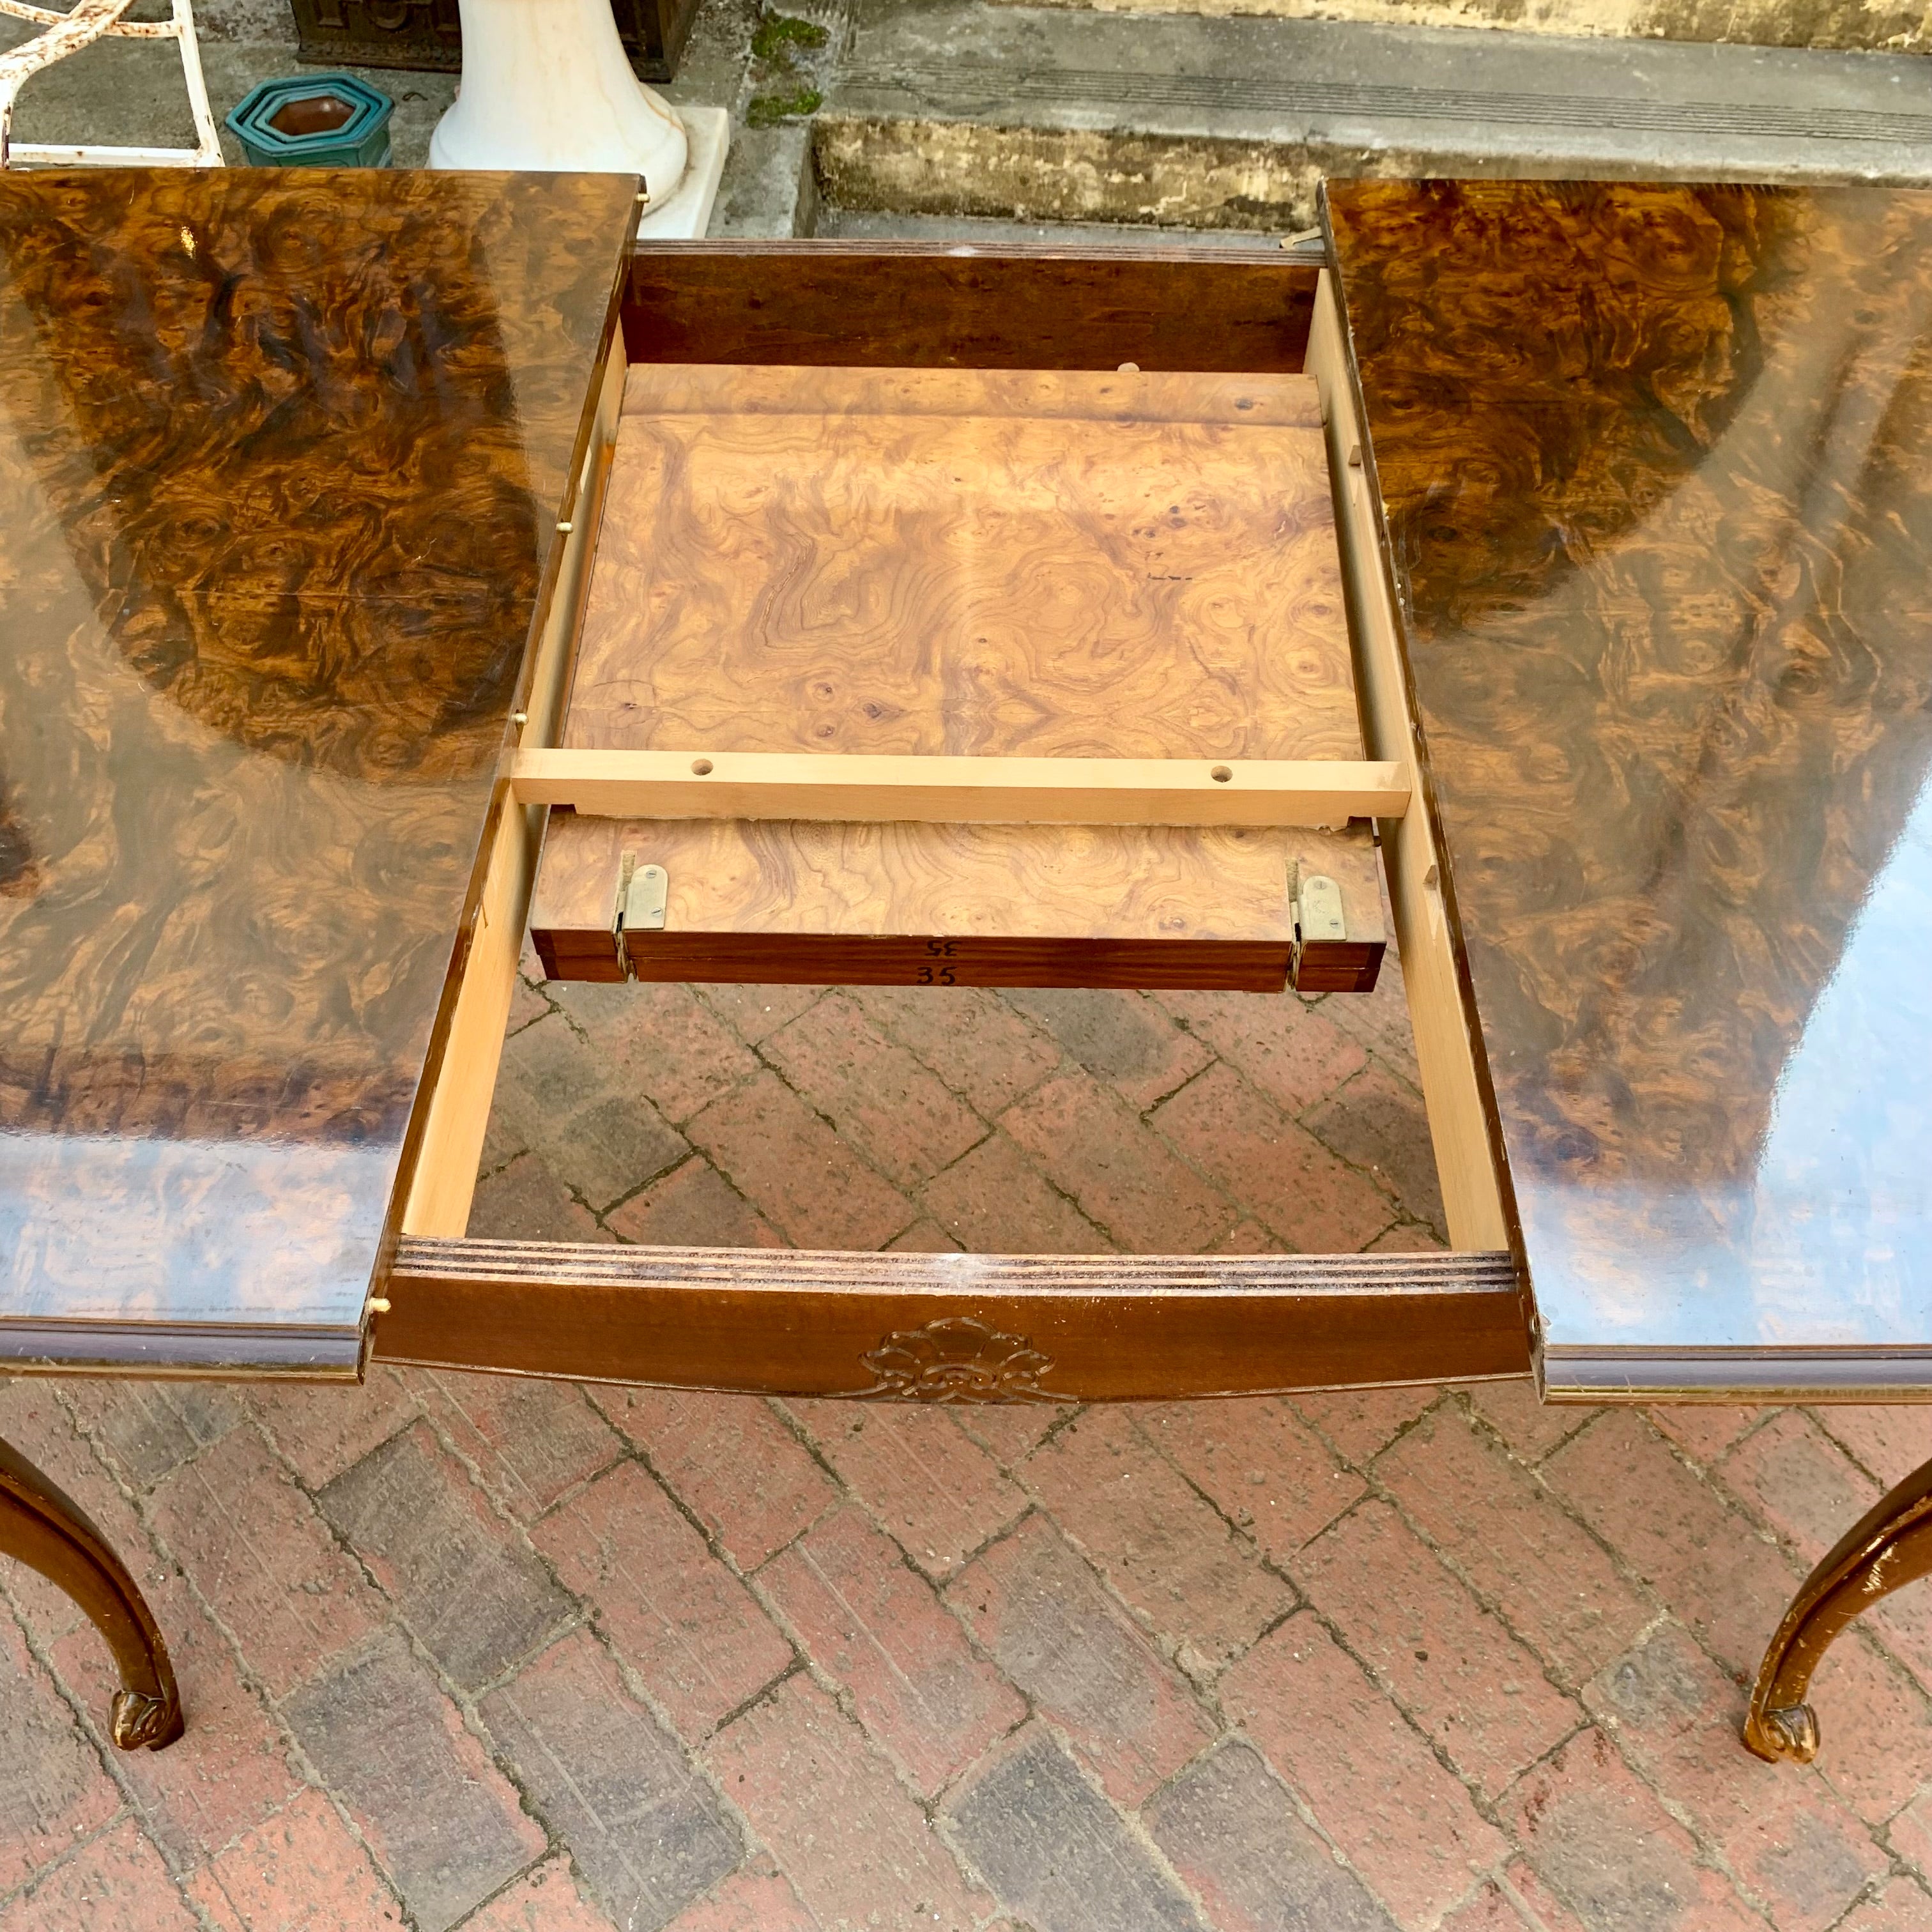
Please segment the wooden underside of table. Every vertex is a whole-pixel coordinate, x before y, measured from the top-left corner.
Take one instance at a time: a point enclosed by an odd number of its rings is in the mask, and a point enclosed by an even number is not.
[[[1238,790],[1256,760],[1350,767],[1363,756],[1318,398],[1305,376],[644,366],[630,371],[562,743],[568,749],[676,752],[704,772],[727,753],[990,760],[1201,760]],[[1368,990],[1384,943],[1373,842],[1366,819],[1336,826],[1162,823],[1136,824],[845,822],[777,816],[634,820],[554,813],[532,908],[532,937],[551,976],[874,983],[1196,987],[1281,992],[1295,969],[1297,891],[1304,874],[1336,880],[1346,932],[1315,942],[1298,982],[1306,990]],[[662,926],[618,930],[618,902],[636,867],[668,875]]]
[[[1096,700],[1076,730],[1070,706],[1004,738],[971,735],[1001,707],[953,702],[928,658],[879,654],[867,674],[912,696],[924,676],[938,695],[915,708],[756,709],[743,698],[754,676],[703,674],[722,647],[670,628],[662,660],[686,667],[662,693],[625,652],[604,652],[598,625],[632,622],[648,584],[594,612],[589,539],[609,543],[600,479],[614,475],[625,371],[614,366],[574,549],[579,569],[508,774],[512,799],[424,1145],[372,1343],[379,1359],[667,1384],[942,1401],[1138,1399],[1524,1373],[1531,1360],[1522,1280],[1512,1256],[1441,905],[1433,834],[1408,782],[1418,762],[1402,703],[1388,581],[1352,467],[1352,412],[1332,314],[1318,307],[1314,390],[1296,408],[1318,424],[1322,525],[1336,556],[1337,658],[1310,646],[1300,688],[1274,699],[1266,677],[1237,691],[1192,658],[1157,694],[1164,714],[1245,729],[1224,788],[1206,760],[1226,739],[1142,738]],[[1454,1252],[1270,1256],[877,1255],[504,1244],[465,1239],[468,1204],[534,868],[524,832],[550,813],[539,915],[566,836],[581,844],[598,916],[591,942],[689,977],[695,950],[738,940],[694,932],[679,892],[724,892],[733,842],[837,855],[919,852],[930,837],[1034,838],[1070,854],[1118,830],[1274,867],[1265,892],[1287,898],[1289,864],[1318,860],[1345,892],[1349,938],[1380,884],[1366,826],[1330,835],[1305,822],[1312,798],[1360,798],[1378,821]],[[976,346],[998,316],[964,302],[952,260],[908,268],[834,304],[819,250],[758,260],[797,298],[716,308],[727,344],[755,364],[764,328],[796,352],[806,320],[830,332],[833,310],[880,358],[896,327],[907,361],[940,352],[922,333],[942,297],[956,341]],[[778,926],[770,895],[748,939],[774,979],[810,944],[839,949],[830,964],[790,968],[800,978],[860,978],[866,946],[952,938],[955,985],[974,969],[970,932],[945,932],[946,893],[928,888],[925,913],[898,930],[822,924],[800,890],[792,927]],[[1000,767],[1040,809],[1033,752],[1065,772],[1078,808],[1046,825],[960,821],[961,767]],[[823,767],[836,810],[801,819],[702,814],[700,755],[730,800],[751,794],[812,801],[796,767]],[[665,925],[612,937],[609,907],[628,848],[637,870],[669,857]],[[610,688],[600,715],[652,722],[678,704],[677,742],[639,733],[607,749],[576,741],[601,682]],[[1294,271],[1268,264],[1282,321],[1276,374],[1298,363],[1306,296]],[[888,374],[907,417],[945,386],[914,392],[899,369],[850,387],[860,402],[878,400]],[[1008,888],[999,940],[1025,944],[1036,908]],[[1046,940],[1097,946],[1115,910],[1088,902],[1086,926]],[[747,392],[783,398],[801,380],[789,369],[754,372]],[[1100,353],[1072,325],[1040,352],[1070,359]],[[1195,953],[1281,941],[1232,925]],[[606,816],[632,797],[668,802],[679,815]],[[659,394],[695,394],[691,370],[653,371]],[[571,723],[562,722],[570,638],[580,639]],[[693,291],[715,288],[715,254],[688,257]],[[1084,266],[1116,290],[1140,285],[1112,261]],[[920,884],[904,863],[865,903]],[[895,963],[932,970],[944,986],[944,950]],[[1045,398],[1064,411],[1077,386],[1063,380]],[[646,263],[653,287],[686,268]],[[1262,264],[1243,262],[1250,310]],[[1106,942],[1158,946],[1158,931]],[[704,594],[745,597],[739,578]],[[882,688],[855,675],[848,698]],[[827,750],[813,720],[837,724]],[[1150,324],[1121,340],[1162,340]]]

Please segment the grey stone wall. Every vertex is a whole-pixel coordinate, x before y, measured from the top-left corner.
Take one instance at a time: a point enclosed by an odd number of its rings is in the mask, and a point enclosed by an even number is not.
[[[1241,14],[1439,27],[1469,27],[1574,36],[1655,38],[1692,42],[1729,42],[1774,46],[1920,52],[1932,51],[1932,7],[1891,0],[1060,0],[1060,4],[1090,4],[1108,11]],[[1024,0],[1024,4],[1054,4],[1056,0]]]

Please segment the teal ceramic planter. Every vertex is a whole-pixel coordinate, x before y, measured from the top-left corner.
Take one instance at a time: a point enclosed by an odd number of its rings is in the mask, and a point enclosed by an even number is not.
[[[226,116],[226,124],[241,142],[250,165],[386,167],[392,154],[389,122],[394,109],[392,99],[356,77],[339,72],[260,82]]]

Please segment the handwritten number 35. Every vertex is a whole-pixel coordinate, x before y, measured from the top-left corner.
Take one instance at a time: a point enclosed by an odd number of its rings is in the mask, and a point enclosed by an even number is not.
[[[917,973],[917,984],[952,986],[957,985],[955,968],[949,964],[936,966],[929,964],[920,966]],[[926,951],[935,959],[950,960],[955,956],[956,942],[950,940],[928,939],[926,944]]]

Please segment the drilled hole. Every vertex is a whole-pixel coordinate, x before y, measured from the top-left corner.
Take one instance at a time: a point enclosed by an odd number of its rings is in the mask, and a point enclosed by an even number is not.
[[[1210,776],[1216,782],[1226,783],[1231,782],[1233,776],[1232,768],[1226,765],[1216,765],[1211,769]]]
[[[706,758],[699,758],[694,760],[691,768],[694,775],[702,776],[710,775],[713,770],[712,761]]]

